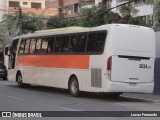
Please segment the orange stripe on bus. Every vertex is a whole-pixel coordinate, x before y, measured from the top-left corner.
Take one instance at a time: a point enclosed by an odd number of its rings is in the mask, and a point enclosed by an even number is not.
[[[28,66],[41,67],[58,68],[68,68],[85,69],[89,69],[89,55],[24,55],[26,56],[22,55],[19,55],[18,58],[17,65]]]

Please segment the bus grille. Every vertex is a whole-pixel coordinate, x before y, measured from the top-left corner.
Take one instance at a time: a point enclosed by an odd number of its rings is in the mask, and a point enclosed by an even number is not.
[[[92,68],[91,71],[91,87],[96,87],[101,88],[102,86],[102,69],[96,68]]]

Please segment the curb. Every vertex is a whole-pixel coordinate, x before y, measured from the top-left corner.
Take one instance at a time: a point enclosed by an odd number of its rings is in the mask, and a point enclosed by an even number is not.
[[[152,99],[142,98],[132,97],[125,95],[121,96],[122,97],[132,99],[139,100],[143,101],[156,103],[160,103],[160,100],[156,100]]]

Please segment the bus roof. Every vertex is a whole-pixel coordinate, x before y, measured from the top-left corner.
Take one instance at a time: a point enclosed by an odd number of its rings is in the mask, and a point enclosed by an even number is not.
[[[63,31],[72,30],[77,30],[84,29],[86,27],[73,26],[72,27],[68,27],[62,28],[51,29],[45,30],[35,31],[35,33],[40,33],[53,32]]]
[[[146,30],[152,30],[154,29],[142,26],[135,25],[125,24],[106,24],[104,25],[103,25],[95,27],[85,28],[87,27],[76,27],[78,26],[68,27],[55,29],[43,30],[37,31],[34,33],[22,35],[23,39],[24,38],[43,36],[55,35],[66,34],[73,33],[84,32],[88,32],[92,30],[92,29],[97,30],[107,30],[112,28],[113,29],[115,28],[116,30],[116,27],[122,27],[127,29],[129,27],[138,28]],[[20,38],[20,36],[18,36],[14,39]]]

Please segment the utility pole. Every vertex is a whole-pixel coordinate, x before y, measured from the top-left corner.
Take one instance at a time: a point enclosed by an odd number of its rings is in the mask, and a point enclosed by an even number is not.
[[[20,5],[18,8],[18,15],[19,23],[20,31],[19,33],[21,36],[22,32],[22,9]]]

